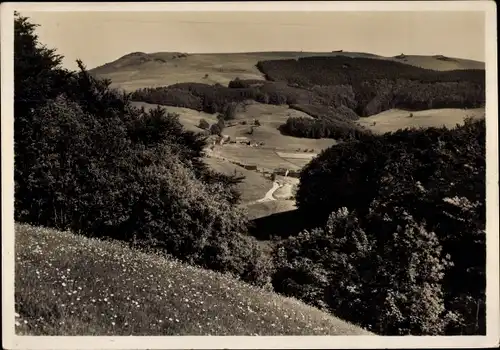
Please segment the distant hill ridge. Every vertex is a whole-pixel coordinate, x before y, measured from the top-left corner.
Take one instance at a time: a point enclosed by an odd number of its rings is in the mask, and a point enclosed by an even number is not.
[[[257,67],[257,63],[263,61],[287,60],[311,57],[348,57],[381,60],[397,62],[412,66],[439,71],[484,69],[484,62],[470,60],[439,55],[431,56],[398,54],[392,57],[385,57],[370,53],[352,52],[334,50],[330,52],[270,52],[224,53],[198,53],[164,52],[149,53],[141,52],[133,52],[90,70],[91,74],[112,80],[112,87],[121,89],[130,92],[143,88],[152,88],[188,82],[192,83],[219,84],[226,86],[233,80],[237,78],[244,80],[266,80],[265,76]]]
[[[164,63],[167,60],[173,60],[190,56],[237,56],[246,55],[253,56],[257,55],[262,56],[273,56],[274,59],[280,59],[276,56],[282,56],[283,59],[288,59],[294,57],[327,56],[339,56],[362,57],[378,59],[391,60],[403,62],[411,65],[422,66],[423,63],[423,68],[428,68],[424,66],[433,61],[438,61],[453,62],[463,67],[454,67],[448,69],[484,69],[484,62],[473,60],[442,55],[409,55],[401,54],[393,56],[383,56],[371,53],[359,52],[352,52],[340,50],[335,50],[331,52],[312,52],[290,51],[264,51],[233,53],[193,53],[171,52],[157,52],[153,53],[137,52],[133,52],[125,55],[115,60],[94,68],[93,70],[100,70],[106,68],[120,66],[127,64],[142,63],[148,61],[156,61]],[[431,61],[430,62],[417,62],[423,60]]]

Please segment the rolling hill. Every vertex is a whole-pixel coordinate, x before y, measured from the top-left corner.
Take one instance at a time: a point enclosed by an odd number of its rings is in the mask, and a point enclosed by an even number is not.
[[[130,92],[140,88],[165,86],[185,82],[194,82],[210,84],[219,83],[226,86],[234,78],[266,80],[264,76],[255,65],[260,61],[286,59],[296,59],[302,57],[327,56],[339,56],[372,58],[399,62],[423,68],[443,71],[461,69],[484,69],[484,63],[476,61],[457,58],[450,58],[443,56],[402,55],[391,57],[385,57],[367,53],[347,52],[268,52],[199,54],[192,54],[169,52],[148,53],[133,52],[89,71],[99,77],[112,79],[113,87],[121,88]]]

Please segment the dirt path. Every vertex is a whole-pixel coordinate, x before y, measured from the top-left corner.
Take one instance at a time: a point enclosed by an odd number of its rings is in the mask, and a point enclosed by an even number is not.
[[[276,190],[282,186],[282,185],[277,182],[273,182],[273,185],[271,189],[266,193],[264,197],[256,201],[256,203],[258,203],[276,200],[273,196],[273,194]]]

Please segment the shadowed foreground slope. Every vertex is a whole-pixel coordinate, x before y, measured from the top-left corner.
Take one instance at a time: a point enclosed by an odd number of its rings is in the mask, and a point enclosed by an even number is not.
[[[16,291],[17,332],[21,334],[40,335],[372,335],[370,333],[297,301],[247,285],[228,276],[189,266],[151,254],[147,254],[133,250],[120,243],[100,241],[62,232],[24,225],[16,225]]]

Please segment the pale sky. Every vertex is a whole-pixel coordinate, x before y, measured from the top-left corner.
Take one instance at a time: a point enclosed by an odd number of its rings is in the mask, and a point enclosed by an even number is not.
[[[441,55],[485,61],[485,12],[414,12],[252,12],[158,12],[22,12],[22,15],[30,17],[32,22],[42,25],[37,30],[41,42],[51,48],[57,48],[59,54],[65,56],[64,64],[67,68],[76,69],[75,59],[81,58],[89,69],[114,60],[128,53],[138,51],[149,53],[165,51],[196,53],[271,51],[311,51],[328,52],[335,50],[367,52],[388,56],[401,54]]]

